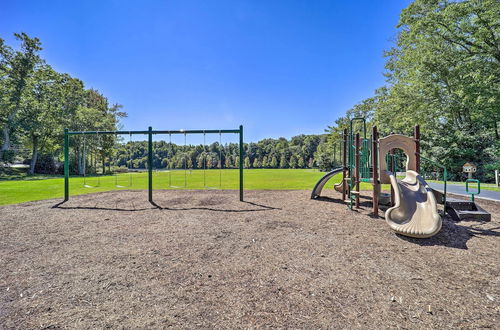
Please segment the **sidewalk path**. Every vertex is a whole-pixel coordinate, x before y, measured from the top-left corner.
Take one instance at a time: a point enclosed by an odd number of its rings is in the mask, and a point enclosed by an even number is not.
[[[500,191],[481,190],[480,194],[475,196],[475,198],[479,198],[488,199],[496,201],[500,201]],[[465,189],[465,185],[447,184],[447,193],[450,193],[458,195],[466,196],[470,197],[470,195],[466,193]],[[439,191],[443,191],[444,184],[431,182],[432,183],[428,183],[430,187],[434,189]]]

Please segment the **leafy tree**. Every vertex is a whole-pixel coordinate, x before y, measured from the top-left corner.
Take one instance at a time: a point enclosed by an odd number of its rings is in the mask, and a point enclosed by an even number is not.
[[[26,33],[15,33],[15,38],[21,42],[21,49],[18,51],[12,51],[12,49],[4,45],[4,41],[0,38],[0,61],[2,64],[0,74],[3,74],[0,78],[2,85],[0,88],[5,97],[0,98],[0,126],[2,126],[2,137],[3,143],[0,151],[3,152],[10,149],[11,145],[11,135],[17,126],[16,116],[21,106],[24,94],[30,78],[33,75],[35,67],[41,62],[38,52],[42,49],[39,38],[30,38]]]
[[[270,167],[273,168],[277,168],[278,166],[278,161],[276,156],[273,156],[271,160]]]
[[[375,116],[377,123],[387,131],[410,133],[414,124],[420,124],[424,133],[422,149],[425,156],[439,160],[454,173],[456,179],[460,174],[460,167],[467,161],[472,161],[480,165],[494,162],[499,158],[498,149],[499,134],[497,125],[500,120],[500,61],[500,25],[498,19],[500,12],[498,1],[458,1],[452,2],[441,0],[428,1],[416,0],[401,13],[399,26],[400,30],[395,47],[387,52],[387,88],[379,92]],[[495,145],[497,152],[489,152]]]
[[[285,155],[282,155],[280,159],[279,166],[280,164],[280,168],[288,168],[288,163],[287,159]]]
[[[268,160],[267,156],[264,156],[262,159],[261,167],[262,166],[264,168],[265,168],[269,167]]]
[[[67,74],[57,72],[38,55],[41,45],[39,39],[29,37],[25,34],[17,34],[21,44],[20,50],[13,50],[0,38],[0,128],[3,133],[0,137],[0,142],[4,150],[2,158],[12,158],[10,149],[13,144],[32,149],[30,173],[34,173],[37,169],[38,160],[43,158],[43,164],[50,164],[50,159],[62,159],[62,132],[64,128],[76,131],[90,130],[95,131],[110,131],[118,129],[120,120],[127,116],[119,104],[111,105],[105,95],[94,89],[86,89],[82,81]],[[124,142],[124,138],[111,135],[77,135],[70,138],[70,168],[73,173],[83,174],[94,173],[106,173],[117,168],[147,168],[147,142]],[[239,147],[237,143],[222,144],[215,142],[207,146],[195,145],[180,146],[162,141],[154,141],[153,168],[205,168],[239,166]],[[299,158],[312,157],[323,140],[319,136],[311,135],[299,135],[291,138],[265,139],[255,143],[248,143],[243,146],[246,156],[243,164],[247,167],[288,167],[288,160],[294,155],[293,167],[298,167]]]
[[[204,152],[200,154],[197,158],[197,168],[199,169],[203,169],[205,165],[205,158],[206,156]]]
[[[234,167],[232,165],[231,159],[233,157],[230,155],[228,155],[225,160],[225,166],[226,168],[230,168]]]
[[[327,139],[318,146],[315,155],[318,165],[325,169],[337,166],[330,155],[336,154],[335,145],[341,141],[341,133],[353,117],[366,117],[369,131],[373,124],[377,125],[382,136],[392,132],[410,135],[415,124],[421,125],[422,138],[421,145],[423,155],[443,163],[452,172],[451,179],[462,179],[461,166],[468,160],[479,165],[478,178],[492,178],[484,171],[500,161],[500,151],[498,125],[500,120],[500,26],[498,19],[500,12],[498,1],[492,0],[477,1],[416,0],[401,12],[397,38],[394,46],[386,54],[386,85],[376,90],[373,97],[363,100],[327,129]],[[424,168],[429,165],[425,161],[421,164]]]
[[[299,157],[298,160],[297,164],[298,168],[303,168],[305,167],[305,163],[303,158],[301,157]]]
[[[258,158],[255,158],[253,164],[253,168],[260,168],[261,166],[261,164]]]
[[[314,160],[313,158],[309,158],[308,165],[309,168],[313,168],[314,166]]]
[[[59,134],[55,135],[55,132],[59,132],[63,129],[59,124],[58,118],[60,117],[61,100],[60,89],[60,76],[53,69],[46,65],[35,71],[35,72],[27,84],[28,88],[22,101],[19,105],[18,114],[18,118],[19,126],[27,136],[26,143],[32,146],[32,156],[29,170],[29,174],[34,174],[36,164],[40,147],[51,147],[47,144],[54,144]]]
[[[245,157],[244,162],[244,168],[248,168],[246,169],[250,168],[250,159],[247,155],[247,157]]]
[[[297,159],[295,155],[293,155],[290,158],[290,160],[289,164],[290,168],[297,168],[298,162],[297,164]]]

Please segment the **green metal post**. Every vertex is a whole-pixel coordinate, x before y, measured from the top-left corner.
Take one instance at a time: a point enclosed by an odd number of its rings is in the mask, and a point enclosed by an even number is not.
[[[360,198],[359,194],[360,190],[360,176],[362,172],[360,170],[360,134],[356,132],[355,139],[355,175],[354,173],[355,179],[355,189],[356,193],[355,198],[355,205],[358,210],[360,206]]]
[[[149,202],[153,204],[153,150],[153,138],[152,129],[151,125],[148,129],[148,192]]]
[[[350,125],[350,130],[351,134],[354,134],[353,125],[354,122],[357,121],[362,121],[363,125],[363,139],[366,139],[366,119],[363,117],[356,117],[352,119],[351,118]]]
[[[443,212],[445,215],[446,213],[446,205],[447,187],[447,169],[443,167],[443,172],[444,188],[443,205],[444,205]]]
[[[239,181],[240,197],[240,201],[244,201],[244,188],[243,190],[244,184],[243,171],[244,171],[243,167],[244,161],[244,156],[243,135],[243,125],[240,125],[239,130],[240,130],[239,135],[239,149],[240,147],[239,154]]]
[[[466,182],[466,192],[471,195],[471,201],[474,202],[474,195],[476,194],[480,194],[480,181],[476,179],[467,179]],[[477,191],[475,192],[469,192],[469,184],[470,182],[478,184],[477,185]]]
[[[64,130],[64,201],[68,201],[69,199],[69,139],[68,130],[66,127]]]
[[[378,157],[378,135],[377,126],[372,126],[372,148],[371,152],[372,160],[372,166],[373,170],[372,174],[373,182],[373,194],[372,198],[373,216],[378,217],[379,190]]]
[[[343,145],[342,152],[342,164],[343,168],[342,177],[342,201],[345,201],[346,197],[347,189],[347,178],[348,172],[349,170],[347,161],[348,159],[348,148],[347,150],[348,142],[348,131],[346,127],[343,132],[343,142],[342,140]]]

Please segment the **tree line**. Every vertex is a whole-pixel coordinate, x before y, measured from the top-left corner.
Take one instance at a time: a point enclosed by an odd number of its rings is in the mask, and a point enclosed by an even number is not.
[[[421,147],[423,156],[441,163],[448,169],[451,179],[465,179],[461,166],[466,162],[474,162],[478,167],[477,177],[483,180],[494,180],[494,170],[500,168],[500,147],[498,126],[500,119],[500,4],[497,0],[473,0],[459,1],[437,0],[416,0],[401,12],[395,45],[385,52],[386,62],[385,69],[386,84],[375,90],[373,96],[363,100],[350,109],[332,125],[327,127],[328,138],[326,143],[319,148],[318,155],[333,167],[333,148],[339,144],[342,130],[348,127],[349,120],[355,117],[366,117],[369,128],[376,124],[382,137],[392,132],[410,135],[415,124],[421,125]],[[430,165],[423,161],[424,168]]]
[[[94,88],[87,89],[82,81],[65,73],[56,72],[40,55],[42,48],[41,41],[24,33],[14,34],[20,45],[16,49],[8,45],[0,37],[0,128],[2,132],[0,136],[0,163],[11,163],[15,161],[29,162],[29,174],[41,173],[54,174],[62,172],[63,143],[63,129],[68,128],[72,131],[110,131],[119,129],[120,119],[127,116],[119,104],[110,105],[107,98]],[[132,141],[126,142],[118,136],[112,135],[89,136],[73,135],[70,140],[70,173],[82,175],[88,173],[107,173],[124,168],[133,169],[147,169],[147,142]],[[320,154],[318,162],[315,160],[318,147],[326,141],[326,135],[299,135],[288,140],[284,138],[263,140],[244,144],[244,167],[249,168],[310,168],[318,166],[328,166]],[[234,143],[222,145],[215,143],[206,146],[200,145],[181,146],[163,141],[154,142],[154,168],[237,168],[239,163],[239,145]],[[21,151],[29,150],[29,155]],[[0,172],[5,168],[0,165]]]
[[[40,167],[40,162],[44,162],[43,170],[47,172],[56,172],[56,161],[61,156],[64,127],[73,130],[115,130],[121,118],[126,116],[119,104],[109,105],[107,98],[94,88],[86,89],[82,81],[67,74],[55,71],[39,54],[42,49],[40,40],[23,33],[16,33],[15,36],[20,45],[17,49],[7,45],[0,37],[0,131],[0,163],[12,162],[23,155],[19,150],[30,149],[30,155],[24,157],[30,160],[29,174],[34,174]],[[71,142],[76,154],[76,167],[82,172],[86,157],[82,137],[74,137]],[[115,142],[113,137],[104,137],[100,155],[102,159],[111,153]],[[0,166],[0,171],[5,167]]]
[[[500,168],[500,143],[498,128],[500,117],[500,8],[498,0],[416,0],[401,12],[394,46],[385,52],[385,84],[376,90],[372,96],[359,102],[338,119],[320,135],[300,135],[289,139],[265,139],[258,142],[245,144],[245,168],[297,168],[316,167],[327,170],[340,165],[341,131],[349,126],[349,120],[355,117],[366,117],[368,129],[376,124],[382,137],[394,132],[411,136],[413,125],[421,125],[421,153],[425,158],[435,160],[447,168],[451,179],[463,179],[462,166],[465,162],[472,162],[479,166],[476,176],[482,180],[493,180],[493,171]],[[65,73],[58,73],[40,57],[41,44],[39,39],[21,33],[15,35],[21,46],[15,50],[0,39],[0,161],[11,162],[16,156],[16,150],[29,147],[30,173],[42,170],[55,173],[62,154],[62,132],[64,127],[74,130],[114,130],[118,128],[120,119],[126,116],[119,104],[109,105],[106,97],[94,89],[86,89],[82,81]],[[111,171],[112,167],[146,168],[146,144],[139,142],[123,142],[118,136],[100,136],[98,142],[79,136],[71,136],[71,168],[73,173],[102,172]],[[159,141],[155,143],[154,168],[200,168],[235,167],[239,160],[237,145],[181,146]],[[423,168],[430,167],[424,160]]]
[[[284,138],[274,139],[265,139],[258,142],[244,143],[243,147],[244,153],[243,164],[245,168],[314,168],[318,165],[315,159],[317,149],[320,144],[326,140],[326,135],[298,135],[288,140]],[[227,143],[223,144],[216,142],[206,145],[179,145],[165,141],[153,141],[153,169],[227,169],[239,167],[239,143]],[[125,142],[126,137],[118,138],[112,153],[103,160],[98,154],[101,149],[101,137],[95,135],[86,137],[85,147],[87,156],[86,173],[110,173],[118,171],[125,171],[142,170],[148,168],[148,143],[144,141],[131,141]],[[71,165],[72,173],[78,172],[76,165],[76,154],[72,153]]]

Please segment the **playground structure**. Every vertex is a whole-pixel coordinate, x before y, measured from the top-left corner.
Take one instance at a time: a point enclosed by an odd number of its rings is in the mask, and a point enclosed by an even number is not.
[[[489,221],[492,216],[474,203],[474,195],[480,193],[480,183],[476,180],[467,180],[477,182],[478,188],[476,192],[470,192],[467,182],[467,190],[472,197],[470,202],[447,199],[446,189],[447,177],[446,168],[435,162],[420,155],[420,127],[416,125],[412,137],[394,133],[380,139],[376,125],[372,129],[371,139],[367,137],[366,122],[364,118],[355,118],[350,121],[350,128],[343,131],[342,148],[342,166],[324,175],[317,183],[312,191],[311,198],[317,199],[327,182],[337,174],[342,173],[342,181],[333,187],[342,194],[342,201],[346,202],[351,210],[360,207],[361,183],[372,184],[372,202],[373,216],[378,217],[380,204],[390,206],[385,212],[385,218],[390,227],[399,234],[420,238],[431,237],[440,231],[442,220],[437,208],[437,204],[443,204],[443,216],[447,213],[456,221],[469,220]],[[69,201],[69,159],[70,137],[74,135],[83,135],[83,151],[86,149],[85,136],[95,136],[99,139],[107,135],[129,135],[131,140],[133,135],[147,135],[147,177],[148,201],[154,205],[153,196],[153,172],[154,168],[153,135],[169,135],[169,144],[172,144],[172,135],[184,135],[184,147],[186,147],[186,134],[203,134],[203,143],[206,144],[205,134],[219,134],[218,160],[219,176],[219,184],[218,188],[222,188],[222,134],[231,133],[239,135],[239,183],[240,201],[243,201],[243,161],[244,157],[243,140],[243,125],[239,129],[221,130],[154,130],[150,127],[145,131],[71,131],[64,129],[64,201]],[[420,163],[422,159],[443,170],[444,190],[440,191],[432,189],[421,174]],[[172,165],[167,160],[168,188],[187,188],[187,155],[183,154],[184,185],[172,185]],[[200,167],[203,171],[203,188],[208,189],[217,189],[216,185],[211,186],[206,183],[207,155],[204,151]],[[398,164],[402,153],[407,156],[404,166],[405,178],[398,179]],[[128,182],[120,181],[115,173],[115,187],[120,188],[132,187],[132,176],[130,172]],[[100,187],[100,180],[98,175],[93,185],[87,181],[84,164],[83,186],[89,188]],[[133,168],[132,155],[129,151],[126,169],[129,173]],[[391,194],[382,193],[381,184],[391,184]],[[102,162],[104,174],[104,157]]]
[[[366,122],[364,118],[355,118],[350,121],[350,129],[344,129],[342,143],[342,167],[333,170],[322,177],[312,191],[311,198],[317,199],[326,183],[338,173],[342,173],[342,181],[334,186],[335,190],[342,193],[342,201],[347,202],[349,209],[360,208],[360,182],[372,184],[372,210],[373,216],[378,217],[379,211],[379,204],[386,204],[390,206],[385,212],[385,219],[388,224],[396,233],[410,237],[421,238],[431,237],[439,232],[442,224],[442,220],[437,208],[437,204],[444,204],[443,215],[448,212],[456,221],[472,218],[482,220],[487,219],[486,212],[475,205],[465,202],[460,203],[454,200],[447,201],[446,194],[447,171],[443,166],[429,159],[422,157],[420,153],[420,127],[416,124],[412,137],[399,134],[392,134],[380,139],[376,125],[372,129],[371,138],[367,138]],[[420,174],[421,168],[420,164],[422,159],[429,162],[443,170],[444,188],[442,192],[431,189]],[[406,176],[402,180],[397,179],[396,154],[397,149],[403,150],[407,158],[405,165]],[[391,184],[391,195],[382,193],[380,184]],[[461,213],[462,217],[454,216]]]
[[[184,135],[184,142],[187,134],[203,134],[205,144],[205,134],[219,134],[219,144],[222,140],[222,134],[239,134],[239,160],[238,164],[239,172],[239,197],[242,202],[244,197],[243,174],[243,161],[244,157],[243,140],[243,128],[242,124],[238,129],[208,130],[153,130],[151,126],[147,131],[70,131],[67,129],[64,130],[64,202],[68,201],[70,195],[69,182],[70,178],[69,174],[70,154],[70,137],[76,135],[82,135],[84,138],[84,149],[86,148],[85,143],[85,136],[96,136],[98,137],[108,135],[129,135],[131,140],[132,135],[147,135],[148,139],[147,169],[148,175],[148,201],[154,205],[153,194],[153,135],[169,135],[171,142],[171,136],[178,134]],[[120,184],[116,175],[115,177],[115,186],[121,188],[131,187],[132,183],[132,177],[130,176],[128,184]],[[84,168],[84,187],[92,188],[100,185],[99,177],[97,177],[97,183],[93,185],[88,184]],[[172,185],[169,171],[169,187],[179,188]],[[220,186],[222,172],[219,173],[219,188]],[[206,160],[205,158],[203,170],[206,171]],[[186,172],[186,161],[184,157],[184,169]],[[129,154],[129,163],[132,164],[132,158]],[[208,187],[204,181],[204,187],[209,189],[214,187]],[[222,163],[218,168],[222,169]],[[132,165],[127,165],[128,169]]]

